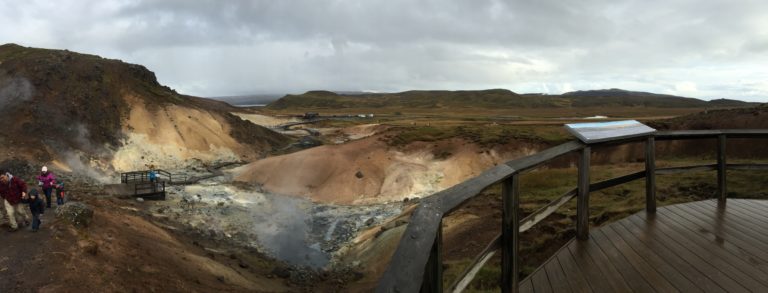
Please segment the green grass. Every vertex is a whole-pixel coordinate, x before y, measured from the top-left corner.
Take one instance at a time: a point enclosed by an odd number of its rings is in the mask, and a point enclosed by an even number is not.
[[[561,127],[535,126],[506,125],[502,124],[482,125],[438,125],[432,126],[401,126],[394,130],[392,134],[388,136],[386,141],[393,146],[403,146],[417,141],[428,142],[443,140],[453,138],[462,138],[484,147],[488,147],[507,144],[512,140],[521,140],[539,142],[554,144],[562,143],[571,139]]]

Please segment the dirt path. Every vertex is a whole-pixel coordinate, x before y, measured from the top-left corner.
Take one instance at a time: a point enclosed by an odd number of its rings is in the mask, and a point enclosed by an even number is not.
[[[7,226],[0,226],[0,292],[280,292],[289,291],[282,279],[271,277],[272,263],[256,254],[234,247],[222,246],[204,237],[196,237],[154,222],[143,213],[142,208],[136,202],[105,198],[101,199],[85,199],[86,203],[94,208],[94,220],[88,228],[75,228],[64,220],[56,219],[53,210],[46,211],[40,232],[33,233],[25,227],[15,232],[7,232]]]
[[[37,232],[31,232],[29,226],[21,228],[15,232],[8,232],[7,224],[0,226],[0,292],[44,292],[53,290],[57,274],[61,274],[54,269],[64,267],[67,257],[62,248],[72,245],[73,236],[59,231],[59,225],[50,220],[55,217],[52,210],[43,216],[41,229]]]

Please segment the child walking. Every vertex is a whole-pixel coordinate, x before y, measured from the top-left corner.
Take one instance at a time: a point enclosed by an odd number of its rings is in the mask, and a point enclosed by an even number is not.
[[[60,179],[59,178],[56,182],[55,188],[57,192],[56,196],[57,198],[57,206],[62,206],[65,202],[65,191],[64,182]]]
[[[33,216],[32,232],[37,232],[39,229],[41,223],[40,219],[40,215],[44,214],[45,206],[44,202],[40,197],[37,189],[32,189],[29,193],[29,198],[27,199],[29,206],[31,212]]]

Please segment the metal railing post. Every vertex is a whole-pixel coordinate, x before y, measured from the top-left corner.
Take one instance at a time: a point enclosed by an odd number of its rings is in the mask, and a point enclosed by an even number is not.
[[[649,213],[656,213],[656,198],[655,161],[655,138],[652,134],[647,139],[646,143],[645,160],[646,194],[646,211]]]
[[[442,219],[441,219],[434,242],[430,251],[430,256],[425,269],[424,278],[420,292],[424,293],[429,292],[444,292],[442,287],[443,283],[442,252]]]
[[[578,168],[578,187],[577,210],[577,228],[576,226],[577,238],[580,240],[585,240],[589,238],[589,196],[590,174],[591,147],[585,146],[582,151],[579,161]]]
[[[519,188],[519,174],[515,174],[503,181],[502,186],[503,216],[502,214],[502,254],[501,252],[502,264],[501,291],[505,293],[518,291],[519,281],[519,217],[519,199],[520,195]]]
[[[717,169],[718,191],[718,202],[724,204],[726,201],[727,194],[726,175],[726,136],[727,135],[723,134],[718,135],[717,160]]]

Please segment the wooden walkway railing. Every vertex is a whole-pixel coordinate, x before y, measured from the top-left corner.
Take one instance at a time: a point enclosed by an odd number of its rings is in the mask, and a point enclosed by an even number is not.
[[[768,138],[768,130],[754,130],[717,130],[657,132],[646,136],[607,141],[589,145],[574,141],[562,144],[533,155],[514,160],[492,168],[473,178],[423,199],[414,212],[387,269],[379,281],[376,292],[443,292],[442,252],[442,219],[451,212],[492,184],[502,183],[502,223],[501,232],[473,261],[469,266],[450,286],[450,292],[462,292],[486,262],[501,249],[501,275],[500,287],[502,292],[515,292],[519,286],[519,235],[544,219],[573,198],[577,196],[577,239],[589,238],[589,193],[646,177],[646,210],[653,214],[656,210],[655,175],[705,170],[717,170],[718,186],[718,201],[723,204],[727,198],[726,169],[768,169],[767,164],[726,164],[725,150],[727,138]],[[579,152],[577,187],[524,218],[520,220],[520,174],[556,158],[574,152]],[[646,150],[645,170],[590,184],[589,170],[592,147],[645,141]],[[655,140],[682,140],[686,139],[717,139],[717,164],[667,168],[655,168]]]

